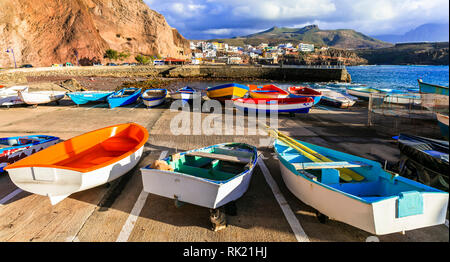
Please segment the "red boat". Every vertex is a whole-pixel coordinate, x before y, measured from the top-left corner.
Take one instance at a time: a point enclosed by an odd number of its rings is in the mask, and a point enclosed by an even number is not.
[[[311,88],[303,86],[295,87],[296,86],[292,86],[288,88],[289,93],[294,97],[312,97],[310,98],[314,99],[314,104],[317,104],[320,100],[322,96],[322,93]]]

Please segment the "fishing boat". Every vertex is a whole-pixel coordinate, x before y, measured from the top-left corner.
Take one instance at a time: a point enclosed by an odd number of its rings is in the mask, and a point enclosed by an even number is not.
[[[400,104],[404,105],[411,104],[420,105],[421,103],[421,99],[420,94],[409,91],[398,90],[386,88],[373,88],[384,94],[385,94],[384,99],[384,103],[396,104]]]
[[[253,98],[265,98],[263,99],[272,98],[276,98],[274,99],[281,98],[285,98],[289,96],[288,92],[274,85],[264,85],[266,86],[249,91],[250,97]]]
[[[167,90],[165,89],[148,89],[142,93],[141,97],[145,105],[149,108],[155,107],[164,103],[167,95]]]
[[[12,137],[0,138],[0,172],[3,172],[4,167],[28,156],[59,142],[59,137],[40,135],[32,135],[30,136],[20,136]]]
[[[28,86],[13,86],[11,87],[5,88],[1,88],[0,91],[0,106],[8,106],[20,104],[24,104],[24,103],[20,98],[17,91],[28,92]]]
[[[449,116],[444,114],[436,113],[436,115],[441,132],[444,137],[448,140],[449,138]]]
[[[293,139],[277,131],[272,131],[277,139],[274,143],[274,150],[279,161],[282,177],[289,190],[301,201],[317,210],[318,217],[325,221],[328,217],[376,235],[382,235],[436,225],[445,223],[448,203],[448,193],[386,171],[382,167],[378,162]],[[344,181],[349,177],[351,181]]]
[[[449,141],[440,140],[405,134],[400,134],[398,137],[398,146],[401,153],[401,160],[399,164],[399,174],[403,176],[420,182],[433,187],[446,191],[449,189]]]
[[[189,151],[173,155],[158,161],[141,169],[143,185],[143,190],[150,193],[192,204],[213,209],[216,209],[230,202],[238,199],[247,191],[258,156],[257,149],[253,146],[241,143],[225,143]]]
[[[136,102],[139,98],[141,93],[141,89],[135,88],[124,88],[120,90],[107,97],[107,101],[111,109],[112,108],[118,107],[122,106],[125,106]]]
[[[45,149],[10,165],[5,168],[14,184],[25,191],[49,197],[53,205],[66,198],[71,194],[98,186],[114,180],[127,173],[137,165],[142,155],[144,147],[149,135],[145,128],[135,123],[127,123],[104,128],[80,135]]]
[[[449,96],[449,87],[438,85],[427,83],[423,82],[422,79],[418,79],[418,81],[420,93],[437,94],[448,96]]]
[[[63,99],[65,95],[68,92],[62,91],[32,91],[34,92],[26,91],[28,92],[22,91],[18,91],[19,98],[26,104],[31,105],[45,104],[53,102],[59,103],[59,100]]]
[[[186,86],[170,94],[173,99],[180,100],[182,100],[184,104],[185,103],[191,101],[196,97],[201,97],[201,93],[188,86]]]
[[[113,91],[81,91],[79,92],[75,92],[67,93],[67,95],[76,105],[85,104],[91,102],[106,102],[108,97],[114,93]]]
[[[384,99],[384,96],[382,96],[383,92],[379,91],[378,89],[366,87],[347,87],[347,94],[357,97],[364,100],[369,100],[371,94],[374,94],[378,96],[381,95],[380,97]]]
[[[230,100],[235,98],[244,97],[250,89],[250,87],[244,85],[233,83],[229,84],[226,84],[213,87],[208,87],[207,90],[207,95],[209,98],[217,100],[223,102],[227,100]]]
[[[320,100],[320,104],[327,105],[339,108],[348,108],[354,105],[356,101],[350,98],[350,97],[335,91],[328,89],[322,88],[324,89],[316,89],[316,91],[318,91],[322,93],[322,97]]]
[[[449,111],[449,87],[425,83],[420,79],[418,79],[420,93],[422,104],[422,106],[433,112],[444,113],[448,115]]]
[[[290,97],[311,97],[314,101],[314,105],[318,104],[321,99],[323,94],[319,91],[308,87],[301,86],[297,87],[296,86],[292,86],[288,88],[288,92],[291,94]]]
[[[254,112],[269,113],[284,113],[282,112],[291,113],[308,113],[310,109],[314,104],[314,100],[309,97],[294,97],[290,98],[278,98],[274,99],[256,98],[237,98],[232,100],[235,107],[239,110],[246,112],[250,111]]]

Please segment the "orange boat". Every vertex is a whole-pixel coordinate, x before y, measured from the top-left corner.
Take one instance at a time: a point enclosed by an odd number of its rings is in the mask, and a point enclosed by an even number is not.
[[[142,155],[144,146],[149,136],[146,128],[134,123],[127,123],[103,128],[78,136],[50,147],[12,164],[5,168],[14,184],[25,191],[49,197],[53,205],[64,199],[71,194],[98,186],[114,180],[127,173],[137,165]]]
[[[264,99],[271,98],[276,99],[281,98],[285,98],[289,96],[288,92],[274,85],[266,85],[261,88],[259,88],[249,91],[251,98],[266,98]],[[249,88],[253,89],[253,86]]]

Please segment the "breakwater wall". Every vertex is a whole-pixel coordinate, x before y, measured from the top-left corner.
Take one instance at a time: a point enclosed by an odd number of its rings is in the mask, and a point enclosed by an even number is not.
[[[16,69],[4,70],[0,71],[0,83],[27,83],[27,77],[52,76],[66,76],[70,77],[81,76],[130,77],[155,77],[178,78],[217,78],[240,79],[246,78],[294,81],[325,82],[331,81],[346,82],[351,82],[351,76],[344,67],[340,68],[318,67],[294,67],[286,66],[282,67],[276,66],[259,66],[201,65],[188,65],[184,66],[121,66],[109,67],[105,66],[91,67],[66,67],[44,68]]]

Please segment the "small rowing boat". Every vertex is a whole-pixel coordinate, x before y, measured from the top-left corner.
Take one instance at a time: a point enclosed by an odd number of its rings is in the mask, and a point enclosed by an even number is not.
[[[422,79],[418,79],[418,81],[420,93],[437,94],[442,95],[449,96],[449,87],[445,86],[437,85],[423,82]]]
[[[186,86],[170,94],[173,99],[180,100],[182,100],[184,104],[185,103],[188,102],[192,100],[196,97],[201,97],[201,93],[188,86]]]
[[[26,157],[44,149],[59,142],[59,137],[40,135],[32,135],[30,136],[22,136],[12,137],[0,138],[0,172],[3,172],[4,167]]]
[[[449,111],[449,87],[425,83],[420,79],[418,79],[420,94],[421,98],[422,106],[433,112],[444,113],[448,115]]]
[[[398,144],[401,154],[401,160],[399,165],[400,175],[443,190],[448,191],[449,187],[449,141],[432,139],[418,136],[404,134],[400,134],[398,138]]]
[[[292,86],[288,88],[288,92],[291,94],[290,97],[311,97],[314,101],[314,105],[317,104],[318,104],[322,97],[322,93],[320,91],[307,87],[302,86],[296,87],[297,86]]]
[[[107,97],[107,101],[109,104],[110,108],[120,107],[121,106],[125,106],[136,102],[139,98],[141,93],[141,89],[135,88],[124,88],[120,90]]]
[[[165,89],[148,89],[142,93],[141,97],[145,105],[149,108],[155,107],[164,103],[167,95],[167,90]]]
[[[71,194],[98,186],[114,180],[127,173],[137,165],[142,155],[144,147],[149,135],[146,129],[138,124],[130,123],[107,127],[83,134],[52,146],[14,163],[5,168],[14,184],[25,191],[49,197],[53,205],[61,201]]]
[[[34,92],[26,91],[28,92],[22,91],[18,91],[19,98],[25,103],[29,105],[32,105],[45,104],[53,102],[59,103],[59,100],[63,99],[66,93],[65,91],[32,91]]]
[[[276,139],[274,143],[274,149],[279,160],[282,177],[284,182],[290,191],[301,201],[317,210],[318,218],[324,221],[328,217],[377,235],[381,235],[437,225],[445,223],[448,203],[448,193],[388,172],[383,169],[380,163],[370,160],[297,140],[291,138],[275,130],[271,132]],[[350,175],[353,182],[343,181],[341,174]],[[355,179],[356,175],[363,179]]]
[[[265,98],[263,99],[272,98],[285,98],[289,96],[288,92],[274,85],[264,85],[266,86],[249,91],[250,97],[253,98]]]
[[[383,93],[377,89],[373,88],[365,87],[347,87],[347,94],[357,97],[364,100],[369,100],[371,94],[374,94],[379,95]],[[382,99],[385,96],[381,96]]]
[[[239,110],[246,112],[251,111],[255,112],[270,113],[284,113],[282,112],[291,113],[308,113],[314,102],[312,98],[308,97],[294,97],[292,98],[288,98],[266,99],[262,98],[258,99],[252,98],[239,98],[233,99],[234,106]]]
[[[0,106],[8,106],[20,104],[24,104],[24,103],[20,98],[17,91],[28,92],[28,86],[13,86],[11,87],[5,88],[1,88],[0,91]]]
[[[316,91],[318,91],[322,93],[322,97],[320,101],[320,104],[327,105],[339,108],[348,108],[354,105],[356,101],[345,95],[335,91],[328,89],[323,88],[325,89],[316,89]]]
[[[75,92],[67,93],[67,95],[76,105],[85,104],[91,102],[106,102],[108,97],[114,93],[113,91],[81,91],[79,92]]]
[[[249,87],[244,85],[233,83],[229,84],[226,84],[213,87],[208,87],[207,90],[207,95],[209,98],[217,100],[223,102],[227,100],[230,100],[235,98],[244,97],[250,89]]]
[[[156,161],[153,165],[149,165],[141,169],[144,191],[154,194],[204,207],[215,209],[239,198],[247,191],[253,171],[256,165],[258,156],[256,148],[250,145],[239,143],[225,143],[189,151],[173,155],[161,160]]]

